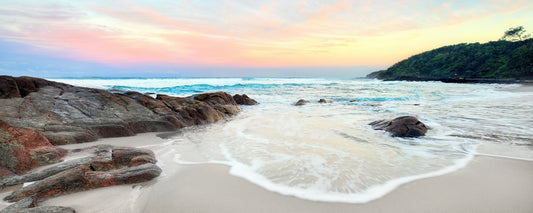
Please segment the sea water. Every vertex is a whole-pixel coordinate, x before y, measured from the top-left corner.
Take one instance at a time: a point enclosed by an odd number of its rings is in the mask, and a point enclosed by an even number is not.
[[[132,90],[147,93],[187,96],[198,93],[224,91],[233,94],[246,94],[261,103],[254,106],[243,106],[243,111],[235,116],[213,124],[186,128],[161,146],[174,152],[174,163],[187,164],[216,163],[230,166],[230,174],[243,178],[268,190],[309,200],[354,203],[362,203],[381,197],[401,184],[418,179],[449,173],[463,167],[476,155],[485,155],[533,161],[533,134],[530,129],[533,125],[533,92],[510,92],[521,85],[509,84],[450,84],[438,82],[422,82],[384,81],[364,79],[276,78],[167,78],[151,79],[135,78],[131,79],[51,79],[75,85],[105,89]],[[393,118],[406,115],[414,116],[431,128],[423,138],[395,138],[383,131],[375,131],[367,124],[373,121]],[[306,99],[312,103],[302,106],[293,106],[298,99]],[[326,99],[328,103],[318,103],[318,99]]]

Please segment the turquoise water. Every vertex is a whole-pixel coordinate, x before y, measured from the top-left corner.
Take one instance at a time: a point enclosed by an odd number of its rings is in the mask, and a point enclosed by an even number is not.
[[[115,89],[183,96],[206,92],[224,91],[231,94],[244,93],[259,101],[260,105],[243,107],[243,111],[236,116],[214,124],[189,128],[162,145],[175,153],[174,161],[164,163],[211,163],[224,164],[231,167],[230,173],[272,191],[309,200],[357,203],[366,202],[380,197],[401,184],[418,179],[448,173],[463,167],[476,155],[487,155],[528,160],[533,160],[533,135],[530,130],[533,123],[533,92],[510,92],[520,85],[480,84],[446,84],[438,82],[385,82],[376,80],[360,79],[278,78],[186,78],[138,79],[51,79],[75,85],[107,89]],[[431,128],[425,137],[410,139],[392,138],[386,132],[372,130],[367,123],[382,119],[390,119],[405,115],[414,115]],[[299,107],[293,105],[298,99],[308,99],[310,104]],[[329,102],[325,104],[316,103],[321,97]]]

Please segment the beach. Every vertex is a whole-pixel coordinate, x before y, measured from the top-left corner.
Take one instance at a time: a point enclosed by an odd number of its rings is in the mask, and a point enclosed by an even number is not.
[[[437,2],[405,1],[185,1],[88,1],[18,0],[0,2],[0,42],[3,52],[0,62],[0,213],[42,212],[49,213],[141,213],[178,212],[221,213],[424,212],[494,212],[533,213],[533,39],[527,30],[531,28],[533,1],[492,2],[456,1]]]
[[[71,150],[103,144],[148,149],[154,153],[162,172],[160,176],[147,182],[99,188],[39,200],[38,206],[67,206],[81,212],[328,212],[533,212],[533,153],[529,128],[533,87],[516,85],[460,84],[445,84],[437,82],[388,82],[364,80],[284,79],[253,79],[245,84],[238,83],[243,79],[201,79],[211,86],[184,83],[167,91],[173,95],[186,96],[189,91],[222,89],[234,92],[243,90],[259,99],[261,105],[244,107],[238,115],[214,123],[191,126],[172,132],[144,133],[126,137],[101,138],[94,142],[63,145],[57,147]],[[396,138],[383,131],[374,130],[368,125],[371,121],[405,115],[415,115],[431,127],[426,136],[417,138]],[[153,91],[166,87],[160,83],[179,84],[179,79],[137,79],[116,82],[116,85],[129,84],[150,84],[155,87],[122,89]],[[324,96],[330,103],[310,103],[304,106],[294,106],[291,102],[301,97],[312,99]],[[0,192],[2,198],[21,186],[13,186]],[[79,157],[80,153],[72,152],[62,159],[68,161]],[[103,90],[116,88],[107,80],[102,80]],[[10,204],[1,201],[0,210]]]
[[[476,156],[466,167],[445,175],[418,180],[402,185],[383,197],[363,204],[353,204],[309,201],[268,191],[241,178],[230,175],[228,166],[213,164],[197,164],[191,165],[179,164],[165,165],[163,175],[155,180],[137,185],[126,185],[103,188],[52,198],[45,201],[40,205],[58,205],[74,207],[77,212],[241,212],[351,212],[359,211],[366,212],[533,212],[533,162],[531,161],[482,156]],[[76,146],[85,146],[97,143],[120,145],[148,146],[145,141],[149,140],[153,143],[162,143],[166,140],[157,137],[154,132],[131,137],[103,139],[95,143],[72,145]],[[154,150],[161,161],[169,160],[170,156],[166,156],[162,150]]]

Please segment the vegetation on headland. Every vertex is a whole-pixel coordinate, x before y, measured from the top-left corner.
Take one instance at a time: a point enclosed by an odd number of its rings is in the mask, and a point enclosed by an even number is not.
[[[416,55],[397,63],[385,70],[375,72],[368,75],[369,78],[376,78],[384,80],[438,80],[448,82],[516,82],[516,80],[529,80],[533,79],[533,40],[529,34],[525,34],[523,27],[516,27],[508,30],[500,40],[482,44],[478,43],[465,44],[467,43],[446,46]]]

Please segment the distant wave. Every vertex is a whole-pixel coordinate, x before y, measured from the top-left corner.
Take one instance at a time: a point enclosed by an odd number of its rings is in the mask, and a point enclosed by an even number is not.
[[[263,84],[253,83],[247,84],[237,83],[239,84],[225,85],[196,84],[190,85],[186,85],[170,87],[162,87],[158,88],[148,87],[134,87],[130,86],[110,85],[106,85],[110,89],[114,89],[128,91],[149,92],[169,94],[179,94],[200,93],[205,92],[224,91],[228,91],[230,92],[245,89],[268,89],[276,87],[291,87],[310,86],[314,85],[319,86],[334,86],[339,84],[337,83],[318,84],[306,83],[285,83]]]
[[[418,94],[413,96],[393,97],[364,97],[344,98],[335,98],[332,100],[339,102],[348,102],[357,104],[359,102],[381,102],[396,101],[400,101],[415,100],[419,98]],[[353,100],[357,100],[354,102],[349,102]]]

